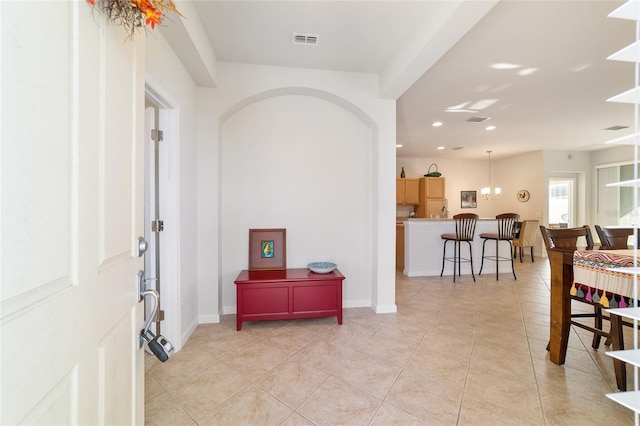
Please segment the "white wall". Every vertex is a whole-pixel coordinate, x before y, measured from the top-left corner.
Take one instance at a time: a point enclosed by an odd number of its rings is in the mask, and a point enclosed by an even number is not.
[[[196,86],[192,79],[159,32],[154,32],[153,37],[146,37],[146,86],[164,103],[166,122],[160,123],[166,135],[161,148],[161,217],[165,223],[165,230],[161,235],[161,262],[163,306],[166,318],[161,332],[179,349],[198,324],[198,283],[197,276],[198,264],[197,193],[198,183],[196,171],[197,157],[197,105]]]
[[[287,268],[304,268],[311,261],[333,261],[345,276],[343,296],[346,306],[371,306],[371,277],[372,257],[364,254],[371,251],[371,221],[372,199],[371,164],[374,145],[371,131],[355,115],[328,101],[312,97],[292,95],[265,99],[250,105],[231,116],[223,125],[221,141],[221,217],[223,225],[221,234],[223,291],[223,312],[235,312],[235,290],[233,282],[240,270],[248,268],[248,228],[287,228]]]
[[[635,150],[633,146],[625,145],[613,145],[611,148],[599,151],[597,151],[595,155],[592,156],[592,166],[594,167],[601,165],[618,163],[623,162],[633,161],[635,157],[634,150]]]
[[[395,312],[394,221],[395,102],[378,99],[378,77],[371,75],[225,63],[219,63],[217,89],[199,89],[199,141],[198,164],[201,185],[199,211],[200,296],[218,303],[214,310],[210,304],[200,310],[200,315],[213,318],[221,313],[235,311],[235,276],[248,266],[248,230],[252,228],[287,227],[288,267],[305,267],[310,260],[335,260],[345,277],[344,306],[371,306],[378,312]]]

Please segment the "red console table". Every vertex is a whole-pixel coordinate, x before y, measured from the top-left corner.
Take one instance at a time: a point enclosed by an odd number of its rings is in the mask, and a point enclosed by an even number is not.
[[[344,276],[336,269],[327,274],[317,274],[306,268],[262,271],[251,271],[243,270],[235,281],[237,293],[237,331],[241,330],[243,321],[254,321],[311,318],[337,316],[338,324],[342,324],[342,283]]]

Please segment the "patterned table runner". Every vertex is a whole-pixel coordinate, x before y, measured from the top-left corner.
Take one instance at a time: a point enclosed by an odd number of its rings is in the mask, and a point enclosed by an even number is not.
[[[573,258],[574,272],[574,282],[570,293],[591,300],[608,308],[626,307],[631,305],[629,298],[633,296],[633,290],[634,278],[633,274],[625,273],[607,269],[611,268],[630,267],[636,266],[633,255],[634,250],[576,250]]]

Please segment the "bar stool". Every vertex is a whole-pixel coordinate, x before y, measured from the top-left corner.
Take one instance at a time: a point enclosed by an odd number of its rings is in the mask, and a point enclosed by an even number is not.
[[[477,214],[467,213],[453,215],[457,232],[453,233],[442,234],[441,237],[444,241],[443,256],[443,263],[440,277],[444,271],[445,261],[452,261],[454,264],[453,282],[455,282],[456,276],[456,265],[458,268],[458,275],[461,276],[460,267],[461,262],[470,262],[471,266],[471,274],[475,283],[475,276],[473,270],[473,260],[471,243],[474,237],[476,224],[479,217]],[[460,253],[460,247],[462,242],[466,242],[469,246],[469,259],[461,258]],[[453,257],[446,257],[446,246],[449,241],[454,241],[454,250]]]
[[[496,261],[496,280],[499,280],[499,261],[510,261],[514,278],[517,279],[514,268],[513,255],[512,257],[513,250],[512,241],[514,237],[514,232],[516,224],[520,218],[519,214],[513,213],[506,213],[495,216],[498,222],[498,233],[485,233],[479,234],[480,238],[484,239],[483,244],[481,266],[479,275],[481,275],[485,258]],[[485,256],[485,245],[489,240],[495,241],[496,249],[495,256]],[[509,257],[499,256],[499,243],[502,241],[506,241],[509,245]]]

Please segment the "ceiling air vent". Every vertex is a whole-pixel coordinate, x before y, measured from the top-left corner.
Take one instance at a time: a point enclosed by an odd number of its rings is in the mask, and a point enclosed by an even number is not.
[[[314,34],[293,33],[293,43],[295,44],[312,45],[317,45],[319,40],[319,35],[315,34]]]
[[[616,130],[620,130],[625,129],[630,127],[628,126],[619,125],[615,125],[604,129],[605,130],[611,130],[615,131]]]
[[[466,120],[467,122],[480,123],[490,119],[488,118],[490,117],[485,117],[473,116]]]

